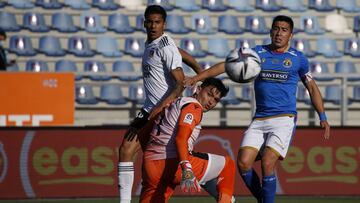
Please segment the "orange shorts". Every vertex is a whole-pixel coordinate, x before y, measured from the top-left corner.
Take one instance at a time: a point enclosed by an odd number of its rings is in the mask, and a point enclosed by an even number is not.
[[[176,186],[180,184],[182,171],[178,163],[179,163],[178,158],[173,159],[153,160],[143,160],[142,174],[142,189],[140,197],[140,203],[148,203],[152,202],[157,203],[167,202],[173,193]],[[193,156],[189,154],[189,160],[192,166],[194,174],[197,178],[198,182],[202,178],[206,170],[208,160]]]

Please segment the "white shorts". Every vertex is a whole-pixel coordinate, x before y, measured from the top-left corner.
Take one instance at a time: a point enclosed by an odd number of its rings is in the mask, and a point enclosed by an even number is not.
[[[269,147],[278,152],[280,156],[279,158],[281,159],[285,158],[292,139],[293,134],[295,133],[296,121],[296,117],[284,116],[280,117],[269,118],[264,120],[258,120],[254,119],[248,128],[245,132],[244,137],[241,144],[241,148],[247,147],[251,147],[257,149],[261,153],[265,147]]]

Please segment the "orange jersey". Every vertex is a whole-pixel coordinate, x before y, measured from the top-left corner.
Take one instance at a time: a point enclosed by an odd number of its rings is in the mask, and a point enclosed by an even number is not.
[[[188,151],[192,151],[194,143],[198,137],[201,129],[200,123],[202,118],[202,107],[199,102],[195,99],[191,97],[181,97],[176,100],[167,108],[165,110],[164,114],[158,117],[156,121],[152,131],[150,135],[149,141],[144,152],[144,159],[156,160],[172,158],[178,157],[177,152],[177,147],[175,141],[176,136],[179,127],[185,126],[191,128],[192,132],[187,142],[188,146]]]

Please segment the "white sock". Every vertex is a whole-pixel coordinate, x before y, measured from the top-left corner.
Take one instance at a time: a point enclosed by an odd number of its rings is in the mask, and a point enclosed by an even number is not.
[[[118,165],[119,192],[120,194],[120,203],[130,203],[131,201],[132,191],[132,187],[134,179],[134,169],[133,162],[119,162]]]

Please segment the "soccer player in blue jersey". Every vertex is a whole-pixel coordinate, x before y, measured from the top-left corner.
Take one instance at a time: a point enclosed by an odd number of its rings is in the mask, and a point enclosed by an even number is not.
[[[245,133],[238,154],[238,166],[240,174],[244,182],[258,202],[271,203],[275,201],[276,183],[276,179],[275,168],[278,161],[284,159],[295,131],[295,126],[297,114],[296,107],[296,94],[298,81],[301,80],[309,92],[312,103],[319,116],[320,121],[320,125],[324,130],[324,139],[330,138],[330,127],[327,120],[321,94],[309,70],[309,64],[307,58],[300,52],[290,47],[290,41],[293,36],[293,21],[290,17],[280,15],[273,19],[270,35],[271,39],[271,44],[267,45],[259,45],[253,48],[261,58],[261,72],[254,82],[254,86],[256,103],[256,111],[252,121]],[[184,81],[186,85],[194,85],[196,82],[208,77],[212,77],[225,72],[224,61],[191,78]],[[256,160],[259,156],[261,160],[262,176],[262,182],[253,168],[253,164]]]

